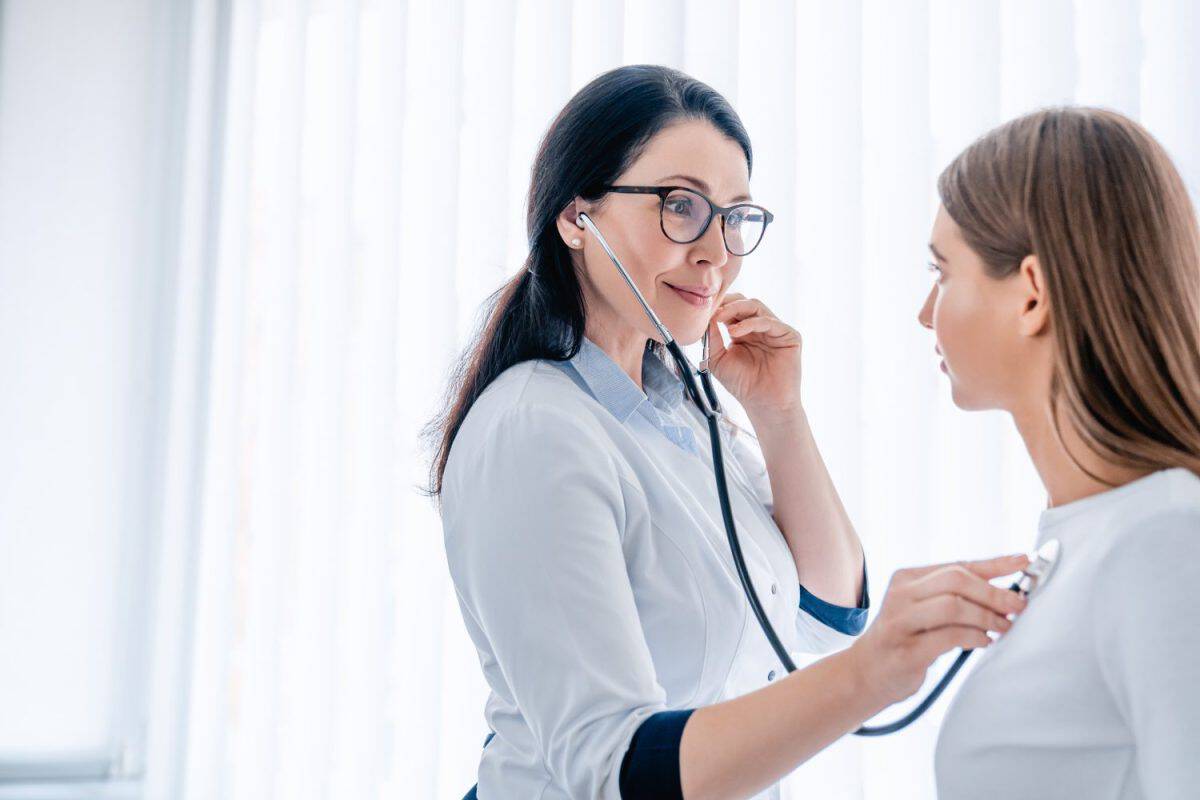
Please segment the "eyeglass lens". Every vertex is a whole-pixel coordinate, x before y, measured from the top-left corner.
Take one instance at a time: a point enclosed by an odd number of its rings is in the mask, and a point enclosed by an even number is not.
[[[700,194],[684,189],[678,189],[671,192],[664,200],[661,208],[662,228],[667,237],[679,243],[688,243],[698,239],[709,216],[710,208],[707,200]],[[725,219],[724,237],[727,248],[733,255],[745,255],[754,249],[762,238],[766,223],[764,211],[756,206],[742,205],[734,208]]]

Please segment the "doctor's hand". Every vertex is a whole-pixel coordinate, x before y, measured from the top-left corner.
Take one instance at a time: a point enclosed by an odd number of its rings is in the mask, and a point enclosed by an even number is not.
[[[795,329],[778,319],[763,302],[730,292],[723,297],[721,304],[709,321],[709,368],[713,375],[738,401],[752,419],[782,417],[793,413],[800,408],[800,387],[802,338]],[[725,347],[717,322],[726,324],[731,340],[729,347]]]
[[[928,668],[939,655],[956,648],[971,649],[987,647],[991,642],[987,632],[1006,633],[1013,625],[1006,616],[1021,613],[1027,602],[1016,593],[989,583],[990,579],[1016,572],[1030,563],[1025,555],[1013,555],[994,559],[898,570],[891,580],[878,617],[848,652],[865,689],[876,694],[883,707],[910,697],[922,686]]]

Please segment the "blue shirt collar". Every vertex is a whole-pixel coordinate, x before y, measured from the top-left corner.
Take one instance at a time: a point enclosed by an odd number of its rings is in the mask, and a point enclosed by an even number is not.
[[[673,409],[683,401],[685,389],[682,382],[653,352],[647,351],[643,357],[642,377],[644,393],[608,355],[605,351],[585,336],[577,354],[569,361],[597,400],[622,423],[626,422],[642,403],[649,399],[653,404]]]

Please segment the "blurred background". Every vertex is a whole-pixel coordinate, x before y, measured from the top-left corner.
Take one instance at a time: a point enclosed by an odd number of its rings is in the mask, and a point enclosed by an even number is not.
[[[621,64],[652,62],[679,67],[721,90],[741,113],[757,150],[752,189],[778,220],[743,270],[738,290],[761,298],[805,335],[804,398],[825,457],[863,539],[877,599],[895,567],[1029,548],[1044,496],[1006,417],[955,410],[916,312],[932,280],[924,268],[938,172],[968,141],[1005,119],[1050,103],[1103,104],[1138,118],[1167,146],[1195,196],[1200,180],[1200,15],[1190,0],[838,0],[0,0],[0,736],[0,798],[458,798],[476,780],[486,691],[448,579],[436,507],[418,491],[429,464],[417,433],[440,405],[448,369],[475,329],[481,304],[524,259],[523,200],[536,143],[558,108],[594,75]],[[884,740],[843,740],[797,770],[787,783],[793,798],[932,798],[932,747],[945,699],[913,729]]]

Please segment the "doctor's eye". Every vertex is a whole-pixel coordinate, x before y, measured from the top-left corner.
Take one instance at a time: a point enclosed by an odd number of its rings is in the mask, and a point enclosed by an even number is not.
[[[694,205],[693,200],[685,196],[677,195],[671,195],[665,200],[664,209],[671,213],[683,216],[691,216]]]
[[[929,271],[935,274],[935,276],[940,277],[942,273],[942,270],[940,266],[934,262],[928,262],[926,266]]]

